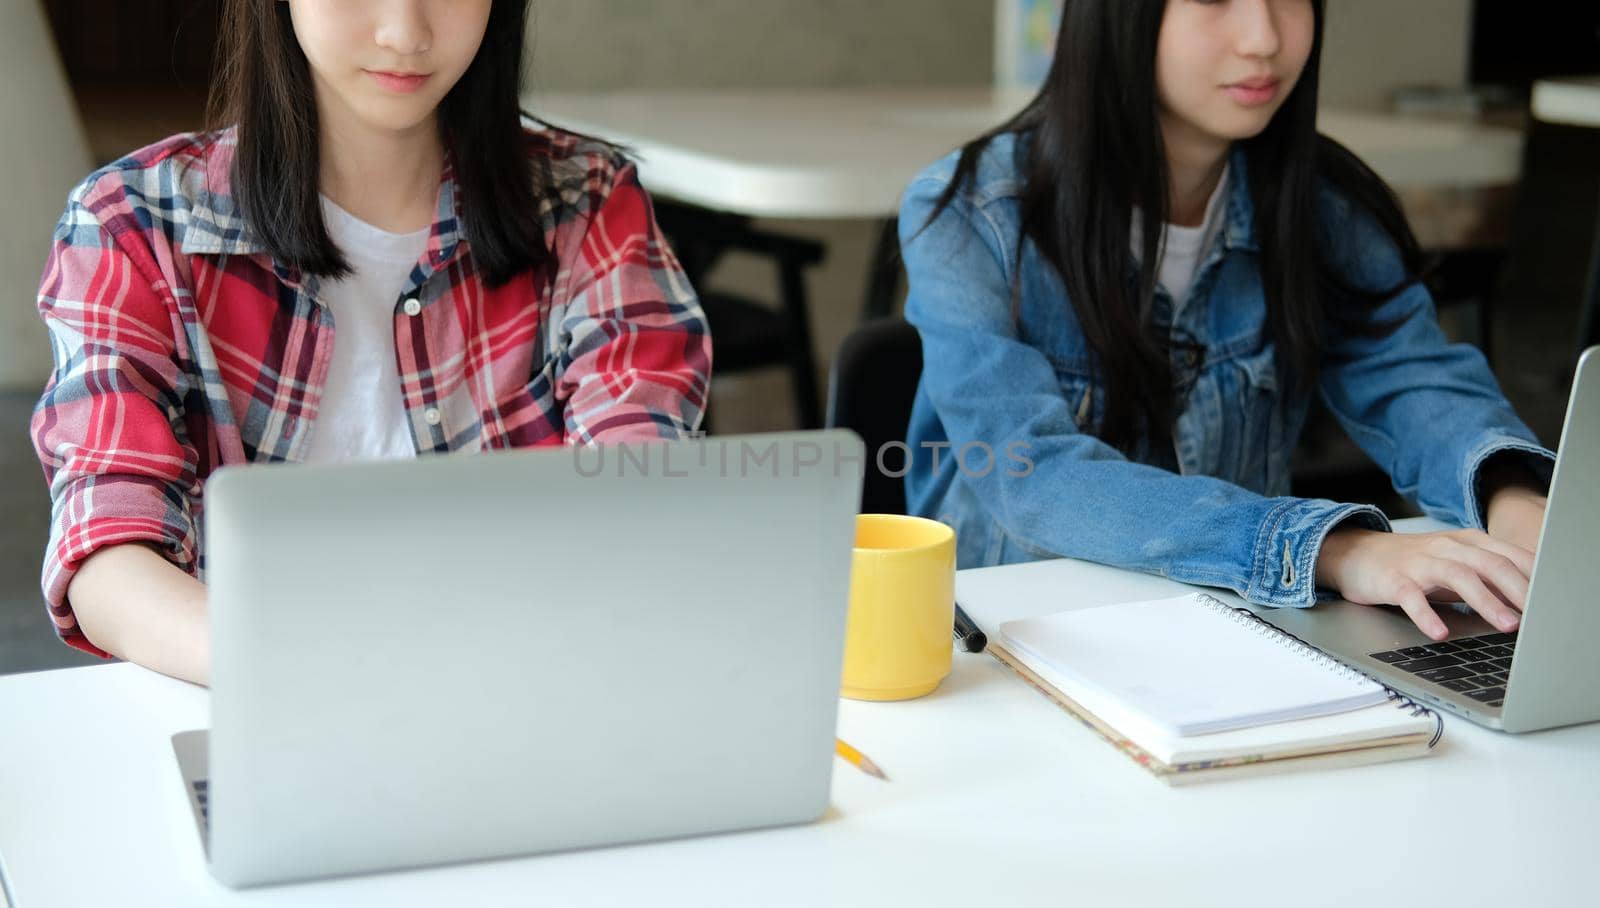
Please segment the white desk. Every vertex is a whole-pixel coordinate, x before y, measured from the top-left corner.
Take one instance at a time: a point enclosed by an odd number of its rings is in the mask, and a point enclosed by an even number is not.
[[[1400,763],[1168,788],[985,655],[957,654],[953,674],[933,696],[900,704],[842,703],[839,732],[882,765],[894,781],[880,784],[837,762],[830,815],[809,826],[236,892],[210,879],[168,744],[171,732],[208,725],[206,692],[124,664],[0,678],[0,862],[15,908],[94,905],[565,905],[911,906],[1164,904],[1264,906],[1411,903],[1467,906],[1521,904],[1529,892],[1548,905],[1589,902],[1600,888],[1594,855],[1600,840],[1600,723],[1511,738],[1451,718],[1435,756]],[[971,601],[983,589],[1010,605],[975,616],[981,624],[1076,602],[1107,602],[1173,592],[1176,584],[1073,561],[962,572],[957,594]]]
[[[630,145],[640,158],[641,179],[651,191],[708,208],[755,217],[800,218],[892,218],[904,188],[920,169],[1021,109],[1029,95],[988,89],[886,90],[851,89],[830,91],[702,92],[571,94],[531,94],[523,100],[525,108],[558,124]],[[1514,184],[1519,176],[1522,135],[1516,130],[1446,121],[1372,113],[1323,111],[1319,126],[1347,145],[1397,189],[1474,188]]]

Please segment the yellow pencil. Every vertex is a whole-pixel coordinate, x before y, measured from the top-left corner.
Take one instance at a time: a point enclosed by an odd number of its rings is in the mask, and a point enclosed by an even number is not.
[[[836,754],[852,764],[862,771],[887,782],[887,777],[881,769],[869,758],[841,739],[836,739]]]

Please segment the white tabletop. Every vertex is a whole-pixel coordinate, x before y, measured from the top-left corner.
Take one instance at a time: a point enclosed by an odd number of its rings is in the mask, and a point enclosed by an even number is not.
[[[1324,905],[1405,902],[1469,906],[1519,904],[1531,886],[1550,905],[1591,901],[1600,881],[1594,860],[1600,800],[1600,724],[1512,737],[1451,718],[1435,755],[1404,762],[1168,788],[987,656],[957,653],[953,673],[934,695],[902,704],[842,703],[839,732],[883,766],[893,781],[881,784],[837,762],[829,814],[816,825],[234,892],[210,879],[167,738],[175,731],[208,725],[206,692],[126,664],[0,678],[0,866],[15,908],[91,905],[765,905],[1078,905],[1135,904]],[[984,626],[1019,615],[1170,593],[1180,587],[1166,581],[1068,560],[961,573],[957,593]]]
[[[1534,84],[1531,104],[1534,117],[1545,122],[1593,128],[1600,128],[1600,77],[1539,80]]]
[[[982,89],[877,90],[851,89],[827,91],[688,91],[649,93],[532,94],[524,99],[526,109],[559,125],[626,144],[639,156],[641,178],[651,191],[714,209],[753,216],[797,218],[883,218],[895,215],[902,190],[919,170],[1021,109],[1029,98],[1023,92]],[[1519,175],[1522,135],[1515,130],[1450,121],[1373,113],[1323,111],[1319,125],[1326,133],[1346,144],[1396,188],[1481,187],[1515,183]]]

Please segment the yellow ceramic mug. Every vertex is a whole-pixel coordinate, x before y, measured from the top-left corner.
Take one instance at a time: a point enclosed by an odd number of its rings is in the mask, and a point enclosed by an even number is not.
[[[956,539],[952,528],[934,520],[896,515],[859,515],[857,519],[842,679],[842,696],[860,700],[901,700],[931,693],[951,671]]]

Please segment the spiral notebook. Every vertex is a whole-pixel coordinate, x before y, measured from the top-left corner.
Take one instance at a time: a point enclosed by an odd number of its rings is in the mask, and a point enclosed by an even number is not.
[[[1381,761],[1425,754],[1436,740],[1441,726],[1438,716],[1264,622],[1246,610],[1233,608],[1213,597],[1198,593],[1172,598],[1075,610],[1000,624],[994,655],[1156,774],[1170,781],[1199,781],[1198,770],[1220,778],[1224,770],[1254,767],[1254,771]]]

